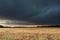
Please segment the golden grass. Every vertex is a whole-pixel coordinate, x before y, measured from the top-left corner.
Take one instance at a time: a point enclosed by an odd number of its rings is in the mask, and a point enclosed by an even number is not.
[[[60,28],[0,28],[0,40],[60,40]]]

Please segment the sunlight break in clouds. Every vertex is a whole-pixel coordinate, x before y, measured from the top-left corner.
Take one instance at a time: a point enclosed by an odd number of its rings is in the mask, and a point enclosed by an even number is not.
[[[11,20],[7,19],[0,19],[0,24],[16,24],[14,25],[21,24],[32,24],[32,23],[24,21],[13,20],[9,19]]]

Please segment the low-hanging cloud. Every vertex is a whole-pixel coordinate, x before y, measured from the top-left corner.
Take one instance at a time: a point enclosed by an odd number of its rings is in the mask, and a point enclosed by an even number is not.
[[[29,23],[26,24],[30,23],[39,24],[60,24],[60,17],[59,19],[60,15],[60,0],[7,0],[3,1],[5,0],[0,0],[0,16],[5,18],[8,19],[13,20],[17,20],[21,22],[24,21]],[[18,24],[18,23],[17,22],[17,24]]]

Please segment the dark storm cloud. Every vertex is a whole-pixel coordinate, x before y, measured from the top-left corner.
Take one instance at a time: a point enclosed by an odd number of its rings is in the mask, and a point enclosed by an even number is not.
[[[22,21],[20,20],[25,21],[38,24],[60,24],[60,0],[0,0],[0,16],[5,18],[9,19],[13,20],[12,19],[19,20]]]

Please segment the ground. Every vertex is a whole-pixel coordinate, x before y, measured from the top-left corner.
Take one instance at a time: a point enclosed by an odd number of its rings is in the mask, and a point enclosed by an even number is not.
[[[60,40],[60,28],[0,28],[0,40]]]

